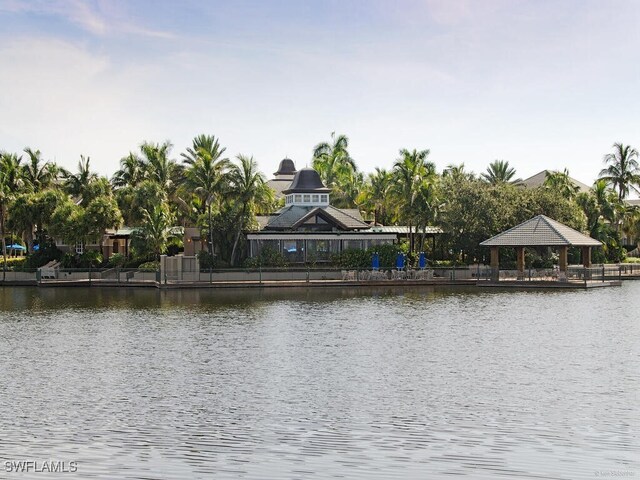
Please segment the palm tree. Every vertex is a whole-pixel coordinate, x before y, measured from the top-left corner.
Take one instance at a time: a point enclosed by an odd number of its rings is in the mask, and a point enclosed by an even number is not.
[[[640,183],[640,170],[638,162],[638,151],[630,146],[619,143],[613,144],[614,152],[604,156],[604,162],[610,166],[600,171],[600,178],[610,183],[618,191],[618,197],[620,201],[627,197],[631,189],[637,192],[639,191],[637,187]]]
[[[21,158],[16,155],[2,152],[0,155],[0,236],[2,240],[2,248],[4,264],[3,271],[3,281],[4,279],[4,272],[6,269],[7,256],[6,247],[6,222],[8,205],[17,193],[22,182],[20,164]]]
[[[236,156],[240,164],[233,164],[229,173],[230,192],[239,207],[236,224],[237,229],[231,255],[231,265],[234,265],[236,260],[238,243],[243,231],[247,229],[255,214],[262,210],[266,210],[273,202],[274,198],[272,189],[266,184],[266,180],[263,174],[258,171],[258,167],[253,157],[248,157],[241,155]]]
[[[341,134],[336,137],[335,132],[331,133],[331,143],[325,142],[321,142],[314,147],[313,154],[313,167],[319,174],[326,187],[330,188],[335,192],[339,191],[340,187],[339,182],[340,177],[357,170],[355,162],[350,156],[348,152],[348,147],[349,141],[347,136]]]
[[[445,178],[450,178],[456,181],[466,180],[470,180],[474,178],[474,174],[466,171],[464,162],[458,165],[453,164],[449,164],[444,170],[442,176]]]
[[[49,162],[43,162],[41,156],[41,152],[28,147],[23,150],[29,156],[28,163],[23,165],[23,176],[26,186],[33,192],[38,192],[50,186],[56,180],[59,170],[57,166]]]
[[[144,209],[144,218],[141,229],[148,250],[153,253],[156,260],[159,260],[161,253],[166,249],[170,235],[170,230],[173,223],[173,218],[170,212],[166,206],[160,205],[155,205],[151,210]]]
[[[393,172],[395,183],[394,188],[394,192],[398,202],[399,212],[398,217],[407,221],[409,232],[409,250],[413,253],[414,245],[414,235],[413,226],[415,225],[416,213],[414,210],[414,206],[419,194],[421,185],[430,175],[434,173],[434,168],[432,164],[428,165],[426,159],[431,151],[427,149],[420,151],[415,150],[400,149],[400,158],[395,162]]]
[[[91,183],[97,180],[98,176],[95,172],[91,172],[89,167],[90,161],[90,157],[85,157],[81,154],[78,166],[78,174],[72,174],[66,171],[64,175],[65,179],[65,186],[68,193],[74,197],[80,197],[82,205],[87,202],[86,194]]]
[[[558,192],[562,196],[570,200],[574,198],[579,191],[579,187],[574,184],[569,175],[569,171],[565,168],[563,172],[557,171],[547,172],[543,183],[543,187],[549,190]]]
[[[228,171],[230,167],[230,163],[228,158],[220,158],[220,154],[212,155],[210,150],[203,148],[199,148],[195,153],[194,157],[195,161],[188,163],[185,173],[185,188],[200,199],[199,204],[203,210],[199,213],[208,213],[208,219],[207,226],[209,242],[209,252],[213,255],[213,250],[212,233],[211,229],[212,223],[213,207],[221,202],[224,191],[226,187]],[[188,205],[189,201],[184,203]]]
[[[375,172],[369,175],[357,199],[359,203],[369,212],[373,212],[374,218],[374,225],[378,225],[382,223],[386,223],[386,214],[389,204],[389,197],[392,187],[393,178],[391,173],[386,170],[376,167]]]
[[[192,147],[186,149],[186,153],[182,153],[183,162],[187,165],[191,165],[197,162],[203,152],[207,152],[207,155],[216,161],[222,157],[222,156],[227,149],[220,146],[219,141],[215,136],[202,134],[195,137],[192,142]]]
[[[143,163],[145,172],[147,178],[157,183],[169,192],[173,192],[181,174],[181,167],[173,160],[168,157],[173,145],[168,141],[161,144],[157,144],[145,142],[139,147],[144,158]]]
[[[487,169],[486,173],[482,173],[481,176],[484,180],[493,185],[507,183],[509,183],[516,173],[515,169],[511,168],[508,161],[500,160],[496,160],[491,163]]]
[[[138,156],[131,152],[120,160],[120,169],[115,172],[111,181],[114,187],[118,188],[131,187],[135,187],[144,179],[144,166],[142,161]]]

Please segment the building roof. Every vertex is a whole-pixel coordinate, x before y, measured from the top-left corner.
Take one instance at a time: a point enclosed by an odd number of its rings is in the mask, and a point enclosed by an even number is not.
[[[600,246],[602,243],[544,215],[538,215],[510,229],[480,243],[481,246],[497,247],[504,246]]]
[[[324,186],[318,172],[311,168],[304,168],[297,172],[289,188],[283,191],[284,194],[295,193],[329,193],[330,189]]]
[[[409,233],[409,226],[385,226],[377,225],[375,226],[371,226],[371,230],[375,232],[386,233],[405,234],[405,235]],[[443,230],[439,227],[435,226],[427,226],[424,228],[417,228],[412,225],[411,229],[414,233],[423,234],[442,234]]]
[[[278,214],[270,217],[267,223],[263,228],[265,230],[293,230],[300,227],[307,220],[315,215],[319,215],[329,223],[334,224],[342,230],[363,230],[369,228],[360,215],[359,211],[348,209],[339,209],[332,206],[303,206],[291,205],[285,207],[278,212]]]
[[[526,179],[519,181],[518,184],[529,188],[534,188],[539,187],[543,185],[546,179],[548,174],[553,173],[553,172],[548,170],[544,170]],[[569,180],[573,183],[574,186],[578,188],[580,192],[588,192],[591,188],[585,184],[569,176]]]
[[[273,174],[276,176],[285,175],[289,175],[293,176],[297,172],[293,160],[285,158],[280,162],[278,170]]]
[[[275,193],[276,200],[284,196],[283,191],[287,189],[291,184],[292,178],[276,178],[266,181],[267,186],[271,188]]]

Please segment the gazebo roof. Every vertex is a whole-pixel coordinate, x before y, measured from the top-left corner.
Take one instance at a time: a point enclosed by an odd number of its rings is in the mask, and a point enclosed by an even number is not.
[[[482,246],[494,247],[551,246],[601,246],[601,242],[579,232],[563,224],[543,215],[539,215],[514,227],[484,241],[479,244]]]

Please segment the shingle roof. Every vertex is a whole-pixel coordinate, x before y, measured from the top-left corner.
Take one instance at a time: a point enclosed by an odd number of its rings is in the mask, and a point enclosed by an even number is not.
[[[304,168],[297,172],[289,188],[283,191],[284,194],[293,193],[329,193],[330,189],[324,186],[318,173],[313,168]]]
[[[287,189],[291,184],[292,178],[278,178],[269,180],[265,183],[273,190],[274,190],[276,199],[284,197],[283,191]]]
[[[272,217],[264,228],[270,230],[294,229],[296,225],[315,212],[320,213],[333,220],[337,224],[347,230],[352,230],[367,229],[368,225],[362,221],[360,214],[355,210],[346,209],[342,210],[331,206],[299,206],[293,205],[285,207],[279,211],[277,215]]]
[[[481,246],[583,246],[600,246],[602,243],[544,215],[539,215],[527,221],[480,243]]]
[[[534,188],[542,186],[544,183],[548,174],[553,172],[548,170],[544,170],[526,179],[520,181],[517,185],[522,185],[529,188]],[[589,186],[569,176],[569,180],[570,180],[574,186],[578,188],[580,192],[587,192],[590,190]]]

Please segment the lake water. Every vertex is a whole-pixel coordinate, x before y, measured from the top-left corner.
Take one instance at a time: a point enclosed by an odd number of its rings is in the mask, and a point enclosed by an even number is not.
[[[625,282],[622,287],[575,291],[505,291],[464,288],[286,289],[255,291],[0,288],[0,478],[185,478],[367,478],[576,479],[606,477],[640,477],[640,282]],[[77,462],[76,474],[14,473],[5,462],[52,462]]]

